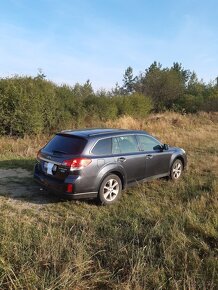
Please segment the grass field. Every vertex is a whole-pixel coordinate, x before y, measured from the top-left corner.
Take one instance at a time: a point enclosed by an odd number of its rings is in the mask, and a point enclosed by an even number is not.
[[[124,117],[118,120],[109,122],[103,126],[143,129],[158,137],[165,143],[182,147],[188,152],[188,169],[181,180],[175,183],[163,179],[137,185],[125,191],[120,202],[110,207],[100,207],[92,201],[62,201],[41,192],[32,180],[31,173],[37,151],[50,136],[26,137],[24,139],[0,138],[0,279],[0,289],[130,289],[218,289],[218,187],[217,183],[218,171],[218,114],[179,115],[174,112],[149,116],[146,120],[135,120],[129,117]]]

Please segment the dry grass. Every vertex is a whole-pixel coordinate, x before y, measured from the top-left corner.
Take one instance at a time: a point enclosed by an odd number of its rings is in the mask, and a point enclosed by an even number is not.
[[[217,126],[218,122],[218,113],[206,113],[202,112],[195,115],[183,115],[173,112],[169,112],[167,113],[151,115],[146,119],[137,120],[129,116],[125,116],[118,119],[109,121],[105,123],[99,123],[93,124],[93,127],[97,126],[116,128],[136,129],[145,130],[163,140],[164,142],[181,146],[186,146],[189,148],[201,145],[211,146],[209,144],[218,145],[218,137],[217,139],[218,130]],[[0,137],[0,156],[5,159],[8,156],[14,155],[18,157],[34,157],[40,147],[44,145],[52,136],[41,135],[39,136],[27,136],[21,139],[22,138]],[[209,139],[211,143],[207,144]]]
[[[178,183],[161,180],[145,183],[129,189],[123,196],[122,201],[112,207],[99,207],[89,202],[60,202],[46,199],[42,196],[42,203],[33,207],[29,206],[35,199],[24,199],[15,200],[11,197],[0,196],[0,289],[139,289],[217,289],[218,282],[217,278],[218,266],[217,254],[218,240],[218,188],[217,184],[218,170],[218,114],[179,115],[173,112],[149,116],[146,120],[135,120],[129,117],[124,117],[118,120],[108,122],[103,126],[139,129],[144,129],[153,134],[166,143],[183,147],[188,153],[189,169]],[[48,140],[49,136],[14,139],[4,137],[0,138],[0,167],[21,167],[30,169],[37,151]],[[20,205],[26,203],[25,207]]]
[[[210,114],[202,112],[197,115],[183,115],[173,112],[167,112],[169,113],[150,115],[146,120],[136,120],[128,116],[123,117],[118,120],[108,122],[107,126],[115,128],[138,129],[146,130],[146,131],[160,139],[162,142],[177,146],[182,147],[188,152],[189,157],[189,164],[199,168],[199,172],[206,169],[210,164],[210,170],[218,175],[218,113],[210,113]],[[196,158],[198,162],[196,164]]]

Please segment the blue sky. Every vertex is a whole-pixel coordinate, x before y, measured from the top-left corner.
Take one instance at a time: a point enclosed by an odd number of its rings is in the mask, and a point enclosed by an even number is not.
[[[155,60],[160,62],[164,66],[170,66],[174,61],[181,62],[184,67],[195,71],[199,77],[208,82],[218,76],[218,1],[214,0],[143,0],[48,0],[0,0],[0,76],[9,76],[14,74],[31,75],[36,75],[39,67],[46,74],[47,78],[58,83],[66,83],[73,85],[77,82],[83,83],[89,78],[95,89],[105,88],[110,89],[117,82],[121,84],[124,71],[128,66],[132,66],[135,74],[143,71]]]

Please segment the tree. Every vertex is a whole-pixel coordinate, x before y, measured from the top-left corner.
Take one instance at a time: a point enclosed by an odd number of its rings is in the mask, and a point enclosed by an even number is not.
[[[215,80],[215,85],[218,89],[218,77],[216,77]]]
[[[125,71],[124,75],[123,76],[123,83],[122,90],[124,94],[129,94],[133,92],[134,91],[134,87],[136,79],[137,78],[133,76],[133,71],[132,67],[129,66]]]
[[[86,98],[94,95],[94,93],[91,82],[89,81],[91,80],[88,80],[82,85],[78,83],[75,84],[73,88],[73,92],[76,97],[81,99],[85,99]]]
[[[116,88],[112,88],[111,93],[112,96],[115,96],[122,95],[122,89],[119,85],[118,82],[116,82],[115,87]]]
[[[38,70],[38,73],[36,77],[34,78],[37,79],[41,79],[42,80],[46,78],[46,75],[44,74],[42,69],[40,67]]]
[[[138,90],[146,96],[150,96],[153,102],[155,111],[160,111],[173,108],[175,102],[180,98],[184,91],[183,81],[182,81],[179,73],[175,69],[163,68],[160,63],[155,62],[147,69],[146,69],[144,74],[138,80],[137,86]]]
[[[189,80],[191,76],[191,72],[190,70],[186,70],[183,68],[181,63],[175,62],[174,61],[172,68],[171,66],[171,70],[175,71],[177,73],[181,80],[183,84],[184,88],[186,87]]]

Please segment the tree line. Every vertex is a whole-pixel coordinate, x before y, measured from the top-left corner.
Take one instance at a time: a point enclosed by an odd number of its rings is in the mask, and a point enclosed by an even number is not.
[[[158,112],[166,110],[172,110],[180,112],[195,113],[198,111],[218,111],[218,77],[213,82],[207,83],[203,82],[203,80],[199,80],[195,72],[183,68],[181,64],[177,63],[173,63],[172,67],[164,69],[160,63],[154,62],[142,73],[137,76],[133,76],[133,70],[130,66],[126,69],[123,80],[123,84],[121,88],[116,87],[122,94],[126,95],[136,92],[151,97],[154,111]]]
[[[77,128],[90,124],[93,120],[103,122],[111,119],[115,119],[123,115],[129,115],[135,118],[144,118],[151,112],[161,112],[167,110],[172,110],[184,113],[195,113],[199,111],[218,111],[218,79],[211,83],[207,84],[197,78],[197,75],[189,70],[184,69],[181,64],[175,62],[171,68],[163,68],[160,63],[155,62],[143,72],[135,76],[131,67],[126,68],[123,78],[123,83],[108,91],[102,90],[95,92],[93,89],[90,80],[83,84],[76,83],[73,87],[65,84],[58,85],[46,79],[46,76],[40,71],[36,77],[22,76],[15,76],[7,78],[0,78],[0,135],[22,136],[28,134],[49,133],[60,129],[72,127]]]

